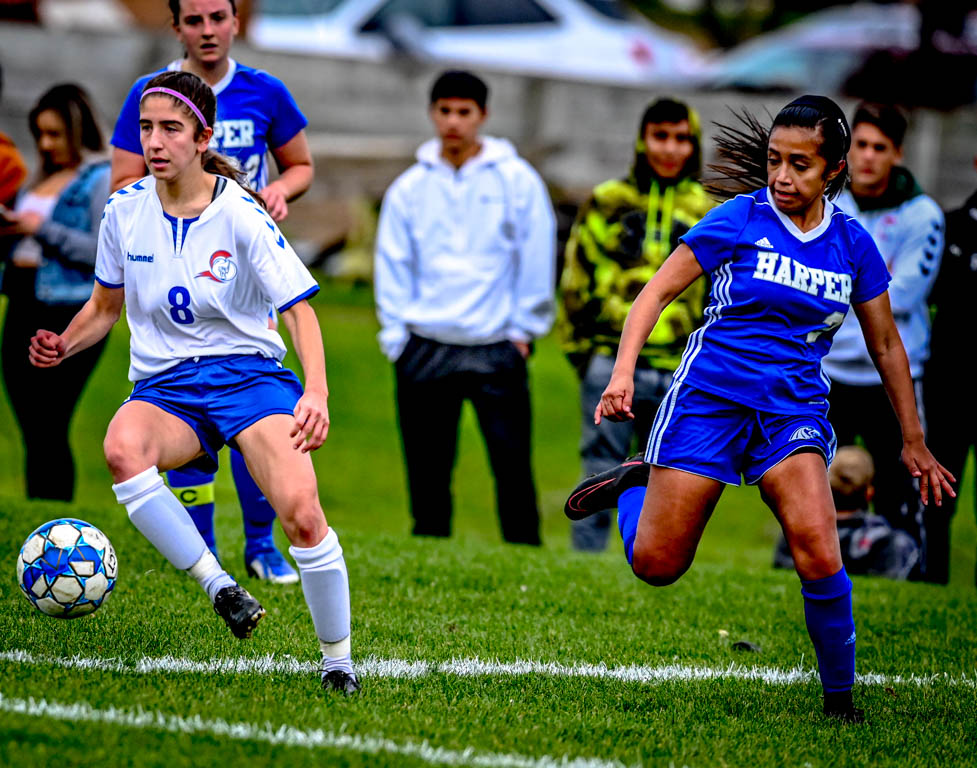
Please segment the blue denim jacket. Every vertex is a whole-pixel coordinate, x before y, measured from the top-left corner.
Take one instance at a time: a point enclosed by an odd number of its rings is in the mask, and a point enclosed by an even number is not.
[[[38,301],[51,305],[83,304],[90,297],[94,281],[94,269],[97,250],[99,225],[104,207],[109,195],[110,165],[108,161],[101,160],[83,165],[75,178],[61,193],[50,216],[41,226],[34,237],[42,244],[42,262],[38,268],[35,283],[35,295]]]

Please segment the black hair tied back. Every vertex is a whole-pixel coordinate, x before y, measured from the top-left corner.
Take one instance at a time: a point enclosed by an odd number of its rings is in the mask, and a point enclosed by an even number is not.
[[[778,112],[769,131],[758,118],[746,111],[739,112],[731,111],[738,125],[717,124],[719,132],[715,140],[721,162],[708,166],[717,175],[705,182],[706,189],[717,198],[725,199],[767,186],[767,148],[770,132],[777,127],[795,127],[810,128],[820,134],[819,154],[824,158],[829,172],[845,159],[851,145],[852,133],[844,113],[838,105],[828,97],[817,95],[804,95],[792,101]],[[827,185],[825,192],[830,199],[835,196],[845,187],[848,177],[847,167]]]

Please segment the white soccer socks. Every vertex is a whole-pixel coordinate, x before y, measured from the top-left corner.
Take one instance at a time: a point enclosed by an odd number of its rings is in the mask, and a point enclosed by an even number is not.
[[[220,589],[236,583],[222,568],[207,547],[186,510],[177,498],[166,486],[155,465],[127,480],[112,486],[119,503],[125,506],[131,521],[136,527],[175,568],[188,571],[197,579],[212,601]]]
[[[330,528],[327,534],[319,544],[308,548],[290,546],[289,551],[299,568],[305,598],[310,611],[323,654],[323,671],[341,670],[352,673],[350,650],[350,606],[348,577],[342,549],[335,531]]]

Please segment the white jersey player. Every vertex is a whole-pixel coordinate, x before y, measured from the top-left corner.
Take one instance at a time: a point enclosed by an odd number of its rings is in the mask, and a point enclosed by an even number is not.
[[[318,322],[306,300],[318,287],[252,194],[232,180],[234,169],[225,158],[207,149],[216,109],[213,91],[193,74],[169,71],[149,81],[140,101],[140,133],[144,157],[152,175],[116,193],[107,205],[101,229],[94,294],[61,335],[40,329],[31,342],[31,362],[47,368],[103,338],[118,319],[124,303],[132,332],[130,377],[135,387],[110,424],[103,444],[116,495],[138,529],[176,567],[194,575],[236,637],[249,637],[265,609],[224,571],[199,534],[184,507],[163,482],[160,471],[194,462],[213,468],[219,447],[232,442],[241,451],[255,480],[277,511],[296,561],[323,655],[323,687],[351,694],[360,687],[351,665],[348,579],[341,546],[323,516],[309,452],[324,443],[329,425],[324,357]],[[304,391],[296,376],[280,364],[286,350],[276,332],[266,327],[267,307],[272,303],[287,317],[306,379]]]

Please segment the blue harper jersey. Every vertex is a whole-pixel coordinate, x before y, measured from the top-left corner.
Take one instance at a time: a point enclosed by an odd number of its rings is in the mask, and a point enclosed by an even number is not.
[[[228,73],[213,88],[217,101],[217,118],[210,147],[236,160],[247,175],[248,185],[257,190],[263,189],[268,180],[267,152],[284,145],[306,127],[307,121],[284,84],[266,72],[242,65],[230,59]],[[117,120],[111,142],[112,146],[141,155],[139,121],[139,104],[141,95],[148,81],[162,72],[180,70],[182,61],[175,61],[163,69],[140,78],[132,86]]]
[[[711,276],[712,288],[703,326],[691,335],[675,380],[762,411],[789,414],[824,408],[830,385],[820,364],[851,304],[868,301],[886,291],[890,277],[873,239],[857,221],[826,200],[823,220],[816,228],[804,233],[768,199],[766,188],[748,195],[740,195],[715,208],[679,240],[689,246],[705,272]]]

